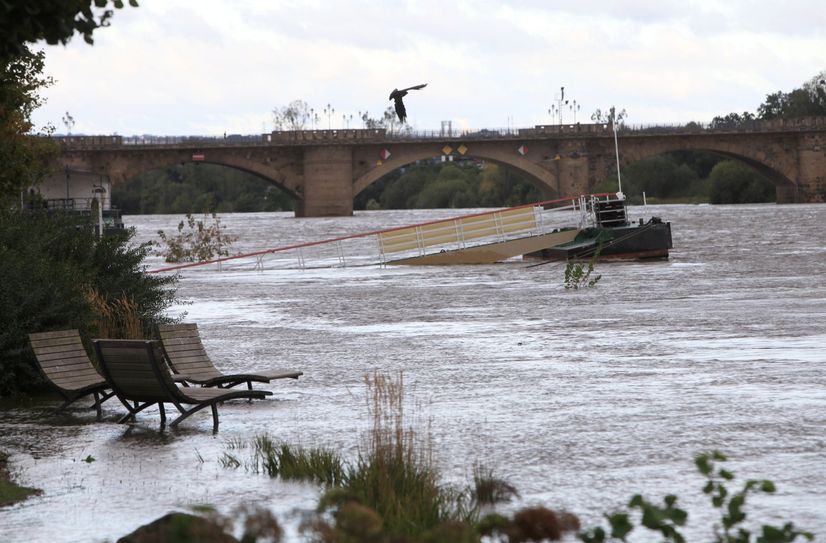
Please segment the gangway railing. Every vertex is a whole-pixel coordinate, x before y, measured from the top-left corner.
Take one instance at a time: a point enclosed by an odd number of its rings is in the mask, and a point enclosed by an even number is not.
[[[582,228],[595,225],[591,203],[593,198],[611,198],[612,193],[599,194],[544,201],[507,208],[481,212],[405,226],[367,232],[261,250],[200,262],[180,264],[153,269],[148,273],[159,273],[195,269],[216,269],[220,271],[247,269],[262,271],[266,268],[299,269],[384,265],[413,256],[423,256],[431,252],[465,249],[474,246],[506,241],[528,236],[536,236],[567,228]]]

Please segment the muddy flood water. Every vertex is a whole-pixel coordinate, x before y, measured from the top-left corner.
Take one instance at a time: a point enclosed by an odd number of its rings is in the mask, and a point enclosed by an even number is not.
[[[469,481],[473,462],[481,462],[518,489],[522,497],[502,508],[505,512],[536,503],[574,512],[590,527],[637,492],[657,501],[674,492],[690,517],[685,531],[691,541],[710,540],[713,520],[720,518],[701,491],[704,481],[693,466],[694,454],[715,448],[729,455],[737,489],[748,477],[774,480],[778,493],[749,499],[749,518],[776,525],[788,520],[824,539],[826,528],[826,205],[770,205],[730,206],[653,206],[631,209],[633,217],[656,215],[672,223],[674,248],[668,262],[597,264],[602,279],[593,289],[565,290],[562,264],[532,267],[521,261],[486,266],[243,270],[182,272],[178,292],[181,302],[170,313],[198,323],[208,353],[226,371],[285,366],[305,371],[300,380],[263,385],[274,393],[270,400],[223,404],[219,432],[214,435],[208,409],[192,417],[175,430],[160,431],[157,410],[145,410],[131,426],[114,423],[123,410],[113,401],[104,404],[104,422],[95,422],[93,411],[51,416],[56,400],[0,408],[0,449],[10,452],[14,474],[21,483],[43,489],[42,495],[0,511],[0,542],[110,542],[167,512],[208,504],[225,513],[242,503],[269,506],[287,528],[287,541],[301,540],[295,529],[302,515],[314,508],[320,489],[222,467],[219,459],[231,443],[246,443],[263,433],[292,445],[333,448],[354,459],[367,423],[363,377],[372,371],[403,372],[408,394],[420,404],[414,416],[430,428],[435,457],[445,482],[462,485]],[[344,219],[295,219],[288,213],[234,214],[221,217],[238,250],[247,251],[453,216],[449,210],[362,212]],[[158,229],[174,230],[181,216],[126,216],[140,240],[154,239]],[[634,541],[657,541],[650,533],[640,532]]]

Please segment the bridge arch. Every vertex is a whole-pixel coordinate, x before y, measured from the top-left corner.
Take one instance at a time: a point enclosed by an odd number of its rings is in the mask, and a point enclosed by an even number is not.
[[[512,157],[503,157],[504,153],[486,151],[481,145],[479,150],[475,149],[461,156],[465,158],[476,158],[514,169],[536,185],[545,196],[553,197],[557,196],[557,177],[550,171],[529,160]],[[399,157],[394,157],[374,167],[356,178],[353,185],[353,194],[354,198],[369,186],[384,176],[417,161],[435,158],[443,155],[440,150],[426,149],[403,152]]]
[[[297,201],[301,200],[301,194],[297,191],[295,185],[284,180],[274,179],[272,176],[262,172],[253,167],[249,167],[249,162],[223,159],[193,160],[191,156],[183,160],[175,159],[169,159],[161,161],[155,161],[150,164],[134,164],[122,171],[119,181],[126,183],[131,179],[141,174],[154,170],[169,168],[174,166],[188,164],[207,164],[225,167],[252,175],[272,185],[285,192],[293,199]]]
[[[797,184],[790,176],[794,176],[796,172],[788,170],[788,165],[775,165],[772,157],[777,150],[771,148],[771,146],[754,148],[745,148],[741,145],[734,148],[730,145],[722,144],[709,141],[679,141],[671,140],[658,145],[653,145],[649,142],[637,145],[627,141],[620,143],[620,163],[622,167],[653,157],[672,152],[688,151],[709,153],[728,159],[740,161],[751,167],[775,185],[778,201],[782,200],[780,196],[796,192]]]

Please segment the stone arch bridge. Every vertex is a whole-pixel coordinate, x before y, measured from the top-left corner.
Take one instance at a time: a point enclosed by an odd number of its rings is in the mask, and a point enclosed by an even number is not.
[[[588,193],[593,186],[616,173],[613,133],[607,125],[597,124],[541,126],[504,132],[483,130],[475,133],[421,133],[391,134],[382,129],[312,130],[224,138],[81,136],[60,138],[62,149],[58,159],[61,172],[77,171],[110,178],[111,183],[122,183],[145,171],[188,162],[219,164],[252,173],[287,191],[296,200],[296,217],[352,215],[354,197],[380,177],[417,160],[445,157],[467,157],[509,166],[533,181],[549,199]],[[826,202],[826,118],[803,118],[792,120],[756,121],[737,129],[708,129],[695,124],[679,127],[622,128],[618,134],[621,166],[665,152],[683,150],[707,151],[744,161],[759,170],[776,185],[778,203]]]

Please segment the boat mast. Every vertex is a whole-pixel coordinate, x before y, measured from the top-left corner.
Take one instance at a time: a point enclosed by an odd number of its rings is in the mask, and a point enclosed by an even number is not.
[[[619,158],[618,143],[616,121],[616,112],[615,107],[611,107],[611,117],[614,136],[615,147],[616,161],[617,165],[618,185],[618,196],[622,199],[622,189],[621,182],[620,163]]]

